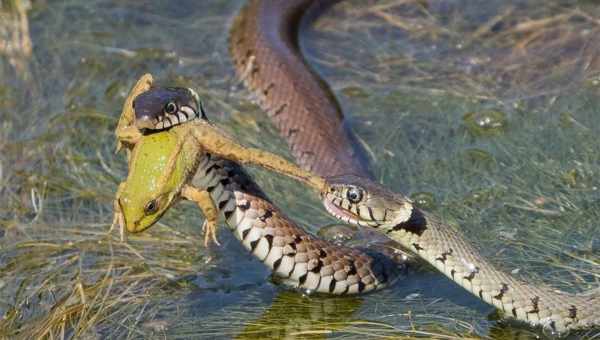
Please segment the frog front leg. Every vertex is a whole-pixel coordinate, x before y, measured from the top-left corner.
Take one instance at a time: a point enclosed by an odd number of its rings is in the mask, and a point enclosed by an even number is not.
[[[204,245],[208,246],[211,239],[215,244],[220,246],[216,236],[217,231],[218,211],[208,191],[199,189],[189,185],[185,185],[181,192],[181,196],[186,199],[196,203],[205,217],[205,220],[203,225],[204,239]]]
[[[118,189],[114,200],[113,201],[113,220],[109,229],[109,233],[111,233],[115,227],[115,226],[119,226],[120,239],[123,243],[127,241],[127,237],[124,218],[119,201],[121,194],[125,188],[126,182],[121,182],[118,187]]]

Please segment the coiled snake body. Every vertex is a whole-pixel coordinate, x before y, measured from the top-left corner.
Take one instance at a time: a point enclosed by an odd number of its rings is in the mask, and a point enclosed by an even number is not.
[[[243,246],[273,271],[274,275],[283,279],[286,284],[308,291],[337,294],[352,294],[366,292],[383,286],[398,275],[401,268],[384,255],[375,252],[340,246],[316,238],[296,225],[274,206],[238,164],[230,161],[204,156],[201,161],[197,174],[193,181],[194,186],[207,189],[216,204],[224,215],[228,225],[235,236],[242,242]]]
[[[368,172],[359,159],[360,152],[354,146],[351,135],[344,129],[343,118],[331,93],[306,65],[300,54],[296,39],[299,23],[309,7],[318,7],[334,1],[286,0],[250,0],[242,10],[231,31],[230,48],[238,74],[257,98],[259,104],[269,115],[287,141],[299,165],[324,177],[352,173],[359,176],[333,178],[330,192],[323,194],[324,203],[334,215],[347,221],[363,225],[373,225],[427,261],[452,280],[484,301],[504,311],[505,315],[536,325],[544,325],[557,332],[600,324],[600,298],[562,293],[542,285],[526,284],[497,269],[486,260],[453,228],[412,207],[409,201],[368,180]],[[366,197],[356,203],[340,193],[348,192],[348,188],[357,188],[370,197],[372,205],[364,204]],[[401,209],[394,218],[387,219],[387,209],[382,210],[381,202],[387,202]]]

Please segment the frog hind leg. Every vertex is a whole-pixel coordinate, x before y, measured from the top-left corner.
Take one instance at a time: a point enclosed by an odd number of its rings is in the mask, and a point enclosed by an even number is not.
[[[213,201],[208,191],[199,189],[189,185],[185,185],[182,190],[181,195],[186,199],[195,202],[203,213],[205,217],[205,221],[203,225],[204,239],[204,245],[208,246],[211,241],[220,246],[216,236],[217,232],[218,210]]]
[[[215,126],[205,121],[190,123],[190,133],[203,148],[208,152],[233,161],[244,164],[253,164],[283,175],[293,178],[308,185],[317,191],[322,192],[326,186],[326,181],[320,177],[300,168],[284,158],[278,155],[252,147],[246,147],[240,144],[232,138]]]
[[[124,147],[131,149],[137,142],[141,136],[140,131],[134,126],[135,116],[133,105],[134,99],[140,94],[149,90],[153,83],[153,78],[151,74],[145,74],[136,82],[125,101],[115,132],[117,143],[117,152]]]
[[[131,150],[141,137],[141,132],[134,126],[135,114],[133,107],[133,100],[140,94],[150,89],[153,83],[153,78],[151,74],[143,74],[133,87],[125,101],[115,132],[117,140],[117,153],[122,147],[126,147],[128,151],[128,159],[130,158]],[[110,234],[117,225],[119,226],[120,238],[122,242],[126,242],[127,238],[124,219],[119,202],[119,198],[125,187],[125,182],[119,183],[119,186],[113,204],[113,219],[109,231]]]

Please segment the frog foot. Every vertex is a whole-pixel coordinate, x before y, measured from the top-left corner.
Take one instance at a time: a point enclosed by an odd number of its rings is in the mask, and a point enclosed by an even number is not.
[[[118,207],[118,203],[115,199],[114,207],[115,206],[112,223],[109,229],[109,235],[118,225],[120,237],[121,242],[126,242],[127,240],[127,234],[126,232],[124,218],[122,213]]]
[[[205,220],[203,224],[202,228],[204,235],[204,247],[208,247],[211,241],[218,246],[222,245],[218,242],[217,235],[217,224],[211,221]]]
[[[124,215],[121,210],[121,207],[119,203],[119,198],[124,190],[125,186],[125,181],[119,184],[115,198],[113,201],[113,219],[110,227],[108,232],[111,233],[117,225],[119,228],[120,238],[121,242],[126,242],[127,238]]]

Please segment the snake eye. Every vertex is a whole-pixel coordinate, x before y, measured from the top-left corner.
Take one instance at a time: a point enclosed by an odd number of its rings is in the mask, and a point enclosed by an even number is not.
[[[165,113],[170,114],[174,114],[177,112],[178,108],[176,103],[172,101],[171,101],[167,103],[164,108]]]
[[[363,197],[363,190],[357,187],[353,187],[349,188],[346,194],[347,199],[352,203],[357,203],[361,201]]]
[[[150,200],[152,201],[148,202],[144,208],[144,214],[146,215],[150,215],[155,213],[159,210],[158,209],[159,204],[158,204],[157,200]]]

